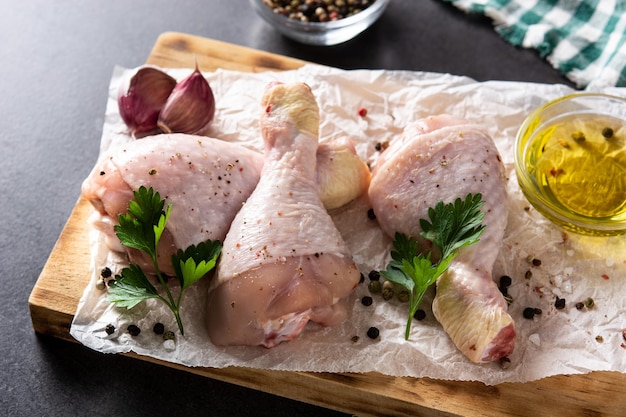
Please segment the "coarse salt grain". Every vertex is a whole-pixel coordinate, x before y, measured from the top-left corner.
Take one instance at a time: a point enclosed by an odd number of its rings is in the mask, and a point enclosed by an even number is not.
[[[571,293],[572,291],[572,287],[570,281],[565,281],[562,286],[561,289],[566,293]]]
[[[541,342],[540,340],[540,336],[536,333],[535,333],[533,334],[532,334],[528,337],[529,341],[536,345],[536,346],[540,346]]]
[[[607,267],[611,267],[613,266],[615,262],[613,258],[607,258],[605,262],[605,263]]]
[[[176,346],[176,344],[174,340],[169,339],[164,341],[163,344],[164,349],[168,351],[172,351],[175,350]]]
[[[561,286],[563,282],[563,278],[562,275],[556,275],[555,277],[554,275],[553,281],[556,287],[560,287]]]

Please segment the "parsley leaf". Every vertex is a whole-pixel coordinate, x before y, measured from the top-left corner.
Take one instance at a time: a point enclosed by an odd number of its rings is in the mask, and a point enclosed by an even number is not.
[[[468,194],[464,200],[457,198],[453,203],[445,204],[441,201],[427,211],[430,221],[420,218],[420,225],[423,231],[420,235],[434,244],[441,252],[441,259],[437,262],[432,262],[432,252],[425,253],[419,253],[419,246],[416,240],[401,233],[396,233],[393,243],[394,248],[391,252],[392,259],[381,273],[386,279],[403,287],[409,291],[409,313],[405,333],[405,340],[409,339],[412,319],[429,287],[447,270],[452,261],[457,255],[459,249],[478,242],[485,228],[482,222],[485,213],[480,210],[484,203],[482,195],[478,193],[474,195]]]
[[[222,247],[219,241],[210,242],[210,240],[197,245],[192,245],[184,251],[179,249],[176,254],[172,256],[172,264],[180,283],[182,289],[184,289],[197,281],[214,268],[218,257],[220,255]]]
[[[445,204],[440,200],[435,206],[428,209],[428,215],[431,221],[420,219],[420,225],[423,231],[421,236],[432,242],[441,250],[442,258],[444,258],[456,250],[477,242],[485,227],[481,223],[484,217],[484,213],[480,210],[484,204],[481,193],[473,194],[468,194],[464,200],[457,198],[453,203]]]
[[[108,300],[116,304],[121,307],[131,308],[145,300],[153,298],[159,298],[158,291],[151,283],[138,265],[132,264],[123,269],[120,276],[116,276],[116,280],[112,281],[108,293]]]
[[[148,299],[156,298],[166,304],[175,316],[181,335],[184,335],[184,328],[180,316],[180,308],[184,291],[214,268],[222,249],[221,242],[208,240],[197,245],[192,245],[184,251],[180,249],[172,257],[172,264],[180,286],[177,299],[174,297],[158,265],[158,244],[167,224],[172,208],[171,203],[164,211],[165,201],[161,199],[160,194],[152,189],[141,186],[134,194],[135,200],[129,202],[128,212],[117,217],[119,224],[114,227],[116,234],[124,246],[145,252],[151,259],[161,288],[166,296],[161,295],[151,282],[139,265],[131,264],[122,270],[111,283],[107,298],[112,303],[129,309]]]

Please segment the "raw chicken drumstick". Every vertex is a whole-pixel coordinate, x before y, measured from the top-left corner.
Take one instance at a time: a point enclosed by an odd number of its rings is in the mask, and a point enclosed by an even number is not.
[[[257,185],[263,164],[263,155],[238,145],[213,138],[181,134],[162,134],[131,142],[103,155],[83,184],[82,191],[100,215],[91,220],[93,225],[104,234],[106,245],[112,250],[118,252],[127,251],[132,262],[140,265],[145,272],[153,271],[152,262],[145,254],[136,250],[122,247],[113,229],[119,214],[126,212],[134,191],[141,186],[151,187],[174,206],[159,248],[159,268],[166,274],[174,274],[170,259],[174,252],[207,239],[223,241],[233,218]],[[318,169],[317,173],[324,205],[329,209],[338,207],[361,195],[367,188],[370,178],[369,168],[358,156],[351,141],[343,138],[320,146],[317,153]]]
[[[506,196],[506,180],[500,156],[491,138],[479,127],[466,121],[448,116],[438,116],[420,120],[401,137],[390,145],[378,159],[369,188],[369,197],[377,219],[385,232],[392,238],[397,231],[421,240],[419,218],[428,219],[427,210],[441,200],[448,203],[472,193],[481,193],[485,204],[482,209],[485,213],[483,224],[487,225],[478,243],[462,248],[447,272],[438,279],[436,294],[432,308],[436,317],[461,352],[474,362],[489,362],[509,355],[514,348],[515,330],[513,320],[507,312],[507,304],[492,278],[492,269],[500,247],[507,221]]]
[[[265,163],[258,185],[235,218],[224,241],[223,250],[209,292],[207,303],[207,329],[212,342],[217,345],[262,345],[269,348],[298,336],[309,320],[325,325],[336,325],[347,317],[346,299],[358,285],[360,274],[341,236],[320,200],[316,175],[316,153],[318,146],[319,115],[316,101],[309,87],[301,83],[280,84],[272,83],[267,88],[262,99],[261,130],[265,145]]]

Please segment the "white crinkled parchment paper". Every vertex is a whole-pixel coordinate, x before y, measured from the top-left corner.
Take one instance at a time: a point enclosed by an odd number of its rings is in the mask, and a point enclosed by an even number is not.
[[[92,275],[82,297],[71,327],[71,335],[88,347],[107,353],[133,352],[189,366],[220,367],[236,366],[295,371],[348,372],[376,371],[387,375],[459,380],[477,380],[488,384],[529,381],[552,375],[585,373],[596,370],[626,371],[626,350],[623,332],[626,327],[626,238],[594,238],[565,233],[544,219],[528,204],[519,190],[513,167],[514,134],[530,110],[547,101],[574,91],[566,86],[494,81],[479,83],[467,78],[435,73],[360,70],[346,71],[311,65],[290,72],[244,73],[221,70],[206,75],[216,95],[216,117],[209,135],[263,151],[258,127],[259,101],[265,85],[271,81],[304,81],[312,87],[321,109],[321,141],[346,135],[354,141],[359,155],[373,166],[377,155],[376,144],[390,141],[412,121],[425,116],[447,113],[485,125],[497,144],[509,173],[509,224],[494,271],[495,278],[505,274],[512,277],[510,314],[516,321],[516,347],[507,370],[497,363],[479,365],[469,362],[455,347],[429,311],[430,298],[425,299],[426,320],[414,321],[409,342],[403,339],[408,306],[396,300],[386,302],[377,294],[371,307],[362,306],[360,298],[369,294],[367,283],[361,284],[353,295],[351,317],[341,325],[327,329],[311,322],[297,339],[270,349],[259,347],[215,347],[208,339],[203,323],[206,280],[188,289],[181,312],[186,331],[182,338],[168,309],[152,300],[129,311],[111,306],[95,286],[101,267],[119,265],[125,261],[108,252],[98,232],[92,231]],[[367,216],[368,203],[361,199],[331,213],[363,274],[385,267],[391,242]],[[131,140],[118,114],[116,96],[119,83],[135,70],[116,68],[111,81],[101,151]],[[175,349],[167,349],[162,338],[150,330],[157,320],[177,333]],[[527,307],[541,308],[542,314],[532,320],[524,319],[521,312]],[[596,304],[592,309],[577,310],[575,303],[592,297]],[[370,325],[380,328],[380,338],[374,341],[365,335]],[[132,337],[124,330],[132,322],[142,329],[140,336]],[[566,308],[558,311],[553,305],[557,296],[566,299]],[[104,329],[109,322],[116,326],[117,332],[108,337]],[[191,70],[170,70],[179,80]],[[626,97],[626,89],[614,89],[604,91]],[[367,117],[358,116],[359,108],[367,108]],[[532,258],[541,260],[541,266],[532,266]]]

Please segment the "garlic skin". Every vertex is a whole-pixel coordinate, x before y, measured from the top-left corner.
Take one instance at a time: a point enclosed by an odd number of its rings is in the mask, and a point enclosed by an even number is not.
[[[196,64],[196,67],[193,73],[178,83],[171,93],[160,113],[157,124],[160,129],[166,133],[176,133],[199,134],[204,133],[212,121],[215,113],[215,101],[213,92],[208,82],[201,73]]]
[[[141,137],[158,131],[157,121],[161,110],[176,85],[176,80],[172,77],[159,69],[151,66],[145,66],[138,69],[132,77],[120,86],[117,99],[120,115],[134,137]]]

